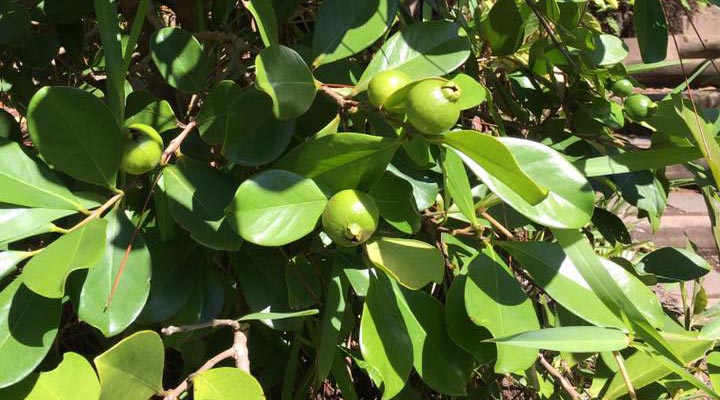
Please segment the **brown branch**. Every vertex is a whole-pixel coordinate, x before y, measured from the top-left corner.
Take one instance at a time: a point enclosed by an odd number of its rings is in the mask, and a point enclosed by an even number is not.
[[[547,361],[541,353],[539,357],[540,364],[555,378],[557,379],[565,391],[570,395],[572,399],[577,400],[581,398],[580,395],[568,380]]]
[[[211,327],[227,326],[233,329],[234,338],[232,347],[218,354],[206,362],[197,370],[191,374],[176,387],[163,393],[164,400],[176,400],[181,394],[187,390],[192,379],[198,374],[213,368],[217,364],[229,358],[233,358],[237,368],[245,372],[250,373],[250,368],[249,353],[247,345],[246,325],[230,319],[217,319],[206,323],[183,326],[170,326],[162,329],[161,331],[164,335],[169,336],[176,333],[184,332],[188,332]]]
[[[173,155],[177,153],[181,145],[191,131],[196,127],[197,123],[196,121],[191,121],[185,125],[183,131],[176,137],[171,141],[164,151],[161,158],[161,165],[164,166],[168,164]]]
[[[341,108],[346,109],[350,108],[359,104],[357,101],[347,99],[339,93],[331,88],[330,86],[325,84],[321,84],[320,89],[325,95],[329,97],[337,103]]]
[[[507,237],[508,239],[513,240],[515,239],[515,236],[503,225],[485,211],[481,211],[480,214],[483,218],[489,221],[493,227],[497,229]]]
[[[86,225],[95,219],[99,218],[102,214],[110,208],[125,195],[122,191],[108,200],[102,205],[98,208],[89,214],[87,217],[68,230],[72,231]]]

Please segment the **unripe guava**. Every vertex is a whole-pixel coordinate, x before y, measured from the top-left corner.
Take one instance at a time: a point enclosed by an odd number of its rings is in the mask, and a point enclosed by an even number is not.
[[[616,96],[621,97],[626,97],[632,94],[634,87],[630,80],[626,79],[621,79],[614,82],[612,86],[612,91]]]
[[[377,107],[383,107],[388,99],[397,91],[411,82],[411,78],[405,73],[401,71],[392,69],[380,72],[371,79],[368,85],[368,97],[371,103]],[[400,104],[386,111],[394,115],[402,114],[404,110],[404,104]]]
[[[148,172],[154,169],[160,162],[163,151],[163,140],[157,131],[153,128],[147,125],[138,123],[128,126],[124,144],[124,151],[121,163],[121,169],[125,172],[132,175],[140,175]]]
[[[634,120],[641,121],[653,114],[657,107],[657,106],[648,96],[637,93],[627,97],[624,102],[624,110],[627,115]]]
[[[406,110],[408,121],[419,132],[430,135],[440,134],[452,128],[459,118],[461,110],[458,101],[461,95],[460,88],[453,82],[440,79],[428,79],[417,84],[409,91],[406,103]]]
[[[336,193],[328,202],[322,216],[323,230],[337,245],[345,247],[356,246],[365,242],[370,238],[377,228],[379,220],[379,212],[375,201],[368,194],[355,190],[349,189]]]

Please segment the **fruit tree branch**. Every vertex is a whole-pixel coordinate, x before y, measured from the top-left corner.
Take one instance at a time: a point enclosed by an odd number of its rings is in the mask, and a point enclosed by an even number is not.
[[[161,165],[167,165],[170,160],[174,154],[176,154],[180,147],[183,142],[192,130],[196,127],[197,123],[196,121],[191,121],[185,125],[183,131],[176,137],[171,141],[164,151],[161,158]]]
[[[320,89],[325,95],[329,97],[337,103],[341,108],[346,109],[360,104],[356,101],[347,99],[339,93],[331,88],[330,86],[325,84],[321,84]]]
[[[572,399],[577,400],[581,399],[580,395],[568,380],[547,361],[541,353],[539,356],[539,360],[541,364],[553,377],[557,379],[565,391],[570,395]]]

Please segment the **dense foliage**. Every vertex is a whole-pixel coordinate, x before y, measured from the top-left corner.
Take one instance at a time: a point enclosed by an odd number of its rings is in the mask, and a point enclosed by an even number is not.
[[[1,0],[0,9],[0,307],[0,399],[166,399],[441,398],[667,398],[718,397],[720,352],[713,352],[720,328],[700,283],[712,267],[692,249],[633,244],[621,213],[635,213],[657,230],[670,186],[694,183],[704,194],[719,239],[717,182],[720,177],[719,112],[700,109],[679,94],[698,75],[657,103],[637,91],[631,74],[665,58],[669,32],[660,0],[634,0],[634,27],[646,65],[624,67],[627,49],[618,37],[603,32],[583,0],[418,1],[414,0],[174,0]],[[681,163],[695,176],[693,182],[666,180],[663,167]],[[680,310],[656,296],[655,285],[679,289],[683,300]],[[622,134],[625,130],[653,135],[650,149],[635,149]]]

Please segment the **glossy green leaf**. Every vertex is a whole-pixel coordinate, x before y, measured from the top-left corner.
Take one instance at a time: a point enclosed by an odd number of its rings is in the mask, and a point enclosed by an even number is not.
[[[26,7],[19,3],[7,1],[0,4],[0,44],[12,44],[20,42],[24,37],[30,33],[31,23],[30,17]]]
[[[476,258],[471,263],[468,270],[468,278],[465,288],[465,304],[468,315],[475,324],[487,328],[495,338],[511,335],[522,332],[541,329],[532,303],[502,260],[489,246]],[[497,359],[494,369],[496,373],[507,373],[519,371],[523,371],[531,366],[537,358],[538,349],[516,347],[511,345],[497,343]]]
[[[62,298],[65,293],[65,282],[69,274],[73,271],[90,267],[96,264],[102,256],[106,242],[106,228],[107,222],[103,220],[95,220],[59,238],[30,260],[24,268],[21,277],[23,283],[34,292],[48,298]]]
[[[377,183],[370,188],[369,192],[370,196],[374,199],[378,207],[380,214],[385,221],[403,233],[412,234],[416,233],[421,227],[421,217],[416,208],[415,202],[413,198],[413,190],[411,185],[406,181],[386,171]]]
[[[89,269],[81,290],[78,313],[80,319],[99,329],[107,338],[121,333],[137,318],[144,306],[150,290],[151,264],[150,254],[141,235],[134,235],[135,226],[119,208],[115,208],[103,218],[107,221],[106,234],[106,245],[102,258]],[[108,303],[116,279],[119,279],[116,290],[113,294],[112,301]],[[132,246],[130,252],[126,255],[127,246]],[[118,276],[121,267],[123,267],[122,275]]]
[[[316,181],[331,188],[335,192],[346,189],[369,189],[382,175],[400,144],[399,140],[357,133],[346,133],[342,133],[310,138],[289,152],[275,164],[276,168],[294,172]]]
[[[313,64],[317,66],[339,60],[356,54],[368,47],[383,35],[386,30],[392,25],[397,11],[397,0],[364,0],[348,2],[343,0],[329,0],[322,3],[319,9],[313,35],[313,51],[316,57]]]
[[[460,130],[449,132],[443,136],[442,141],[445,145],[459,151],[458,155],[466,162],[476,175],[492,188],[496,186],[494,181],[501,182],[502,187],[511,188],[515,195],[520,197],[524,201],[531,205],[537,205],[543,202],[548,196],[548,189],[539,185],[536,180],[532,179],[520,165],[515,157],[503,142],[489,135],[485,135],[475,131]]]
[[[376,275],[371,273],[369,289],[364,303],[360,326],[359,343],[363,358],[382,380],[383,398],[389,399],[397,395],[405,385],[413,366],[413,346],[401,314],[396,296],[387,277],[380,273]]]
[[[601,66],[609,66],[621,62],[628,54],[628,48],[622,40],[616,36],[608,34],[601,34],[594,36],[595,49],[589,54],[589,58],[594,65]]]
[[[492,7],[487,17],[481,23],[481,28],[488,40],[494,56],[505,56],[513,54],[521,46],[525,33],[525,23],[516,3],[514,0],[498,0]]]
[[[20,279],[16,279],[0,292],[0,354],[4,355],[0,360],[0,388],[6,387],[19,381],[33,371],[45,357],[54,341],[57,334],[61,311],[61,303],[59,299],[49,299],[35,294],[22,284]]]
[[[380,50],[376,52],[372,60],[362,75],[355,88],[356,92],[364,91],[374,75],[385,70],[396,69],[406,73],[414,80],[429,77],[447,75],[465,62],[470,54],[470,43],[464,30],[454,23],[443,21],[429,21],[411,24],[396,33],[384,43]]]
[[[28,208],[18,207],[10,205],[0,204],[0,243],[6,243],[22,239],[32,235],[43,233],[51,232],[55,229],[52,221],[72,214],[75,212],[70,210],[37,208]]]
[[[261,312],[248,314],[238,319],[238,321],[252,321],[279,320],[309,316],[316,315],[320,312],[316,309],[309,309],[311,310],[306,310],[294,312],[280,313],[282,312]]]
[[[176,314],[188,301],[194,284],[201,272],[203,252],[201,247],[196,243],[183,239],[169,242],[152,249],[152,276],[149,295],[144,308],[138,318],[138,322],[146,324],[157,323],[164,321]]]
[[[262,388],[257,380],[250,374],[237,368],[225,367],[220,367],[201,372],[193,377],[193,392],[195,400],[264,400],[265,398]]]
[[[64,210],[83,210],[84,208],[73,195],[54,174],[48,167],[39,160],[34,160],[24,153],[18,144],[0,137],[0,185],[4,190],[0,191],[0,201],[5,203],[16,204],[25,206]]]
[[[387,170],[397,176],[409,182],[413,188],[413,194],[416,204],[418,210],[425,210],[435,204],[439,190],[439,186],[435,178],[435,174],[430,171],[419,171],[403,166],[398,166],[391,164],[387,166]]]
[[[68,352],[63,355],[63,359],[57,367],[51,371],[40,373],[31,390],[24,399],[29,400],[44,400],[48,399],[61,400],[69,400],[80,399],[97,400],[100,395],[100,386],[94,370],[88,361],[82,356],[76,353]]]
[[[686,249],[669,247],[664,247],[645,255],[638,263],[638,268],[647,273],[656,275],[661,282],[683,282],[698,279],[712,271],[712,266],[704,259],[699,255]]]
[[[492,339],[492,342],[508,344],[516,346],[564,352],[585,353],[617,351],[624,349],[630,344],[630,338],[620,330],[589,326],[564,326],[566,327],[549,328],[519,333],[505,337]]]
[[[441,252],[435,247],[427,243],[412,239],[381,237],[366,244],[366,255],[374,266],[382,270],[402,285],[411,289],[419,289],[431,282],[442,282],[444,271],[444,260]]]
[[[24,260],[28,258],[33,256],[33,252],[5,250],[7,251],[0,251],[0,280],[1,280],[13,273],[17,269],[17,265]]]
[[[476,107],[484,102],[487,96],[487,89],[480,83],[472,77],[463,73],[458,73],[450,78],[460,89],[462,94],[458,101],[458,105],[462,110],[469,109]]]
[[[475,360],[480,364],[485,364],[495,359],[497,355],[495,344],[483,341],[492,337],[491,333],[486,329],[473,323],[468,315],[465,304],[465,289],[467,280],[467,276],[462,275],[454,278],[448,291],[445,302],[445,323],[449,335],[453,342],[474,356]]]
[[[173,110],[168,101],[155,98],[151,93],[142,91],[134,91],[128,95],[126,102],[126,116],[125,127],[137,123],[148,125],[152,127],[161,134],[177,128],[177,119]]]
[[[313,181],[291,172],[279,170],[268,170],[257,174],[246,180],[239,187],[232,202],[226,210],[228,220],[233,227],[246,241],[265,246],[281,246],[304,237],[314,229],[327,203],[327,198]]]
[[[252,15],[264,45],[267,47],[278,44],[279,40],[278,23],[272,2],[261,0],[242,0],[243,5]]]
[[[484,172],[480,170],[478,164],[474,164],[472,160],[464,159],[466,163],[488,186],[495,194],[524,216],[537,223],[550,227],[582,227],[590,221],[594,207],[594,193],[586,178],[576,169],[559,153],[540,143],[522,139],[506,137],[499,139],[512,153],[524,172],[535,184],[548,190],[547,197],[539,203],[534,205],[526,200],[494,175],[490,171]]]
[[[447,192],[463,215],[469,220],[472,226],[478,226],[478,222],[474,202],[468,177],[462,160],[454,150],[448,150],[445,154],[443,164],[446,182],[446,188]]]
[[[342,269],[335,264],[332,270],[328,283],[323,311],[319,342],[316,349],[318,368],[318,378],[317,382],[322,382],[329,374],[335,358],[336,350],[337,346],[342,339],[340,336],[344,314],[346,309],[346,298],[348,291],[348,282],[342,274]]]
[[[252,88],[241,90],[237,84],[231,81],[222,81],[214,87],[201,107],[198,117],[198,129],[204,141],[210,144],[223,144],[222,152],[228,159],[241,165],[256,166],[262,165],[274,160],[284,152],[294,133],[294,121],[279,121],[272,116],[272,103],[269,97],[261,92]]]
[[[150,53],[155,64],[161,75],[169,85],[182,91],[190,93],[200,93],[206,86],[206,77],[207,69],[202,46],[190,32],[177,27],[165,27],[155,32],[150,39]]]
[[[621,318],[615,315],[603,302],[593,290],[570,258],[566,256],[561,247],[556,244],[546,242],[506,243],[501,244],[522,266],[539,286],[551,297],[569,311],[589,322],[599,326],[627,329]],[[623,293],[654,326],[659,326],[663,320],[664,312],[656,296],[642,281],[620,266],[606,259],[600,259],[601,265],[618,285]]]
[[[634,5],[633,21],[642,59],[644,63],[653,63],[662,61],[666,58],[666,54],[668,42],[668,29],[664,11],[660,0],[638,0]]]
[[[45,86],[32,97],[28,109],[28,128],[32,141],[45,160],[59,170],[77,179],[90,183],[111,188],[115,187],[115,178],[119,167],[122,154],[121,133],[113,115],[104,103],[88,92],[76,88],[56,86],[51,87]]]
[[[273,102],[273,115],[280,120],[286,120],[298,117],[306,113],[313,102],[317,90],[313,76],[305,62],[299,54],[292,49],[281,45],[264,48],[258,55],[255,62],[256,70],[256,86],[270,96]]]
[[[236,235],[225,219],[224,209],[232,201],[235,185],[229,176],[199,161],[184,157],[175,164],[166,167],[164,171],[164,183],[170,206],[170,212],[179,225],[189,231],[194,240],[208,247],[219,250],[237,250],[241,243],[240,237]]]
[[[595,157],[581,160],[574,165],[588,177],[617,174],[659,168],[670,165],[679,164],[695,160],[702,157],[701,151],[696,147],[674,147],[628,152],[612,155]]]
[[[158,334],[152,331],[140,331],[125,338],[106,351],[95,358],[94,362],[97,369],[101,386],[100,400],[145,400],[155,394],[159,394],[162,389],[162,376],[164,365],[164,350],[162,340]]]
[[[411,338],[413,350],[413,365],[423,381],[430,387],[439,392],[448,395],[464,395],[466,391],[466,386],[473,368],[472,357],[453,342],[447,332],[445,325],[444,306],[436,299],[423,291],[408,291],[400,292],[396,285],[395,289],[400,306],[400,310]]]

